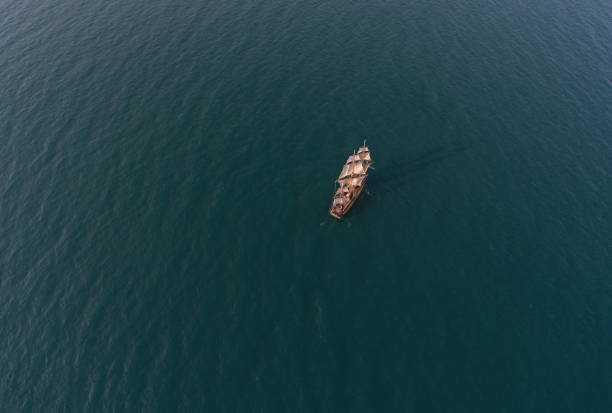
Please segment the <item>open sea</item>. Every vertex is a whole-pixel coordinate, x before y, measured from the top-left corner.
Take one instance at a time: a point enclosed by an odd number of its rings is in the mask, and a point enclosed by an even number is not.
[[[612,2],[608,0],[314,0],[0,0],[0,412],[606,412],[612,412]],[[366,137],[376,163],[361,197],[343,221],[328,216],[334,182],[346,158]]]

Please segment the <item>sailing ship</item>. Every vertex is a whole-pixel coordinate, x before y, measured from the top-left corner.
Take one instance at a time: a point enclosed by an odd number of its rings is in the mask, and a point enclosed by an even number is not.
[[[335,192],[329,212],[334,218],[341,219],[349,211],[363,190],[367,176],[368,169],[371,168],[373,163],[369,149],[366,145],[365,139],[363,145],[358,151],[349,156],[338,178],[335,182],[334,187]]]

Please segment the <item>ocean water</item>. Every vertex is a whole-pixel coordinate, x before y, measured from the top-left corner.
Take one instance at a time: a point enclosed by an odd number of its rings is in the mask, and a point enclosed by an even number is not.
[[[608,1],[394,0],[284,1],[0,0],[0,412],[391,412],[612,412],[612,3]],[[337,174],[348,154],[367,137],[376,165],[364,193],[344,221],[335,221],[327,212]]]

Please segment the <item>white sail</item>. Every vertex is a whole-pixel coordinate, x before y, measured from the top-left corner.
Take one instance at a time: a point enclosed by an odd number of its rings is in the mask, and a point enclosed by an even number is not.
[[[365,178],[365,176],[361,176],[353,178],[352,177],[351,184],[351,185],[356,186],[361,186]]]
[[[351,165],[345,165],[343,168],[339,177],[339,179],[341,179],[347,176],[351,173]]]
[[[368,147],[364,145],[365,146],[360,147],[358,151],[358,153],[360,157],[361,160],[367,161],[371,161],[371,157],[369,148]]]
[[[364,174],[365,172],[363,165],[361,162],[357,162],[353,164],[353,168],[352,170],[353,174]]]

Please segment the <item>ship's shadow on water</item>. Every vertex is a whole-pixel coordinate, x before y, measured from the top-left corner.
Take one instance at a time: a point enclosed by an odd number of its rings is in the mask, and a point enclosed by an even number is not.
[[[463,153],[468,147],[460,143],[455,143],[450,146],[440,146],[412,158],[397,160],[398,159],[379,164],[375,164],[376,169],[368,181],[368,188],[371,193],[382,193],[396,190],[408,184],[417,174],[433,167],[452,157]]]
[[[439,146],[429,150],[414,157],[403,160],[393,159],[395,160],[377,162],[374,166],[376,169],[370,173],[366,186],[358,201],[349,213],[350,215],[355,216],[360,215],[376,197],[380,197],[384,198],[390,194],[394,194],[394,202],[402,202],[402,189],[409,186],[411,182],[418,178],[419,174],[431,168],[438,166],[446,160],[459,155],[467,150],[467,146],[462,143],[455,142],[449,145]]]

